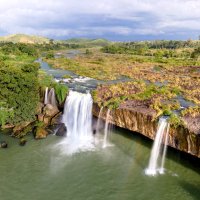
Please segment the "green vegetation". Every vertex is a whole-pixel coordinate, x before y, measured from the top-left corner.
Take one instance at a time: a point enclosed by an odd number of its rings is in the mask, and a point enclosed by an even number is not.
[[[57,99],[60,105],[61,104],[64,102],[64,101],[68,93],[68,87],[65,85],[60,84],[56,83],[55,85],[54,83],[54,87]]]
[[[39,70],[39,72],[38,79],[39,77],[38,81],[39,79],[39,84],[42,89],[45,89],[47,87],[51,87],[54,82],[53,77],[46,74],[47,73],[41,70]]]
[[[99,46],[97,47],[101,46],[105,46],[110,44],[111,42],[105,39],[94,39],[78,38],[72,38],[74,39],[70,39],[63,42],[69,44],[76,44],[80,46],[82,48],[94,47]]]
[[[194,117],[198,116],[200,113],[200,104],[199,106],[191,107],[188,108],[182,111],[181,114],[183,116],[189,116],[187,115]]]
[[[142,81],[134,81],[132,82],[124,83],[120,83],[113,85],[107,85],[99,86],[96,91],[93,91],[93,95],[94,101],[98,103],[99,106],[108,107],[111,109],[115,109],[119,107],[123,103],[127,102],[131,103],[135,105],[142,105],[146,107],[147,108],[153,109],[157,112],[157,116],[164,115],[170,115],[174,109],[175,110],[176,110],[180,108],[178,101],[173,99],[181,92],[174,87],[165,86],[160,86],[152,84],[149,85]]]
[[[14,115],[14,113],[13,108],[9,108],[6,102],[0,102],[0,126],[4,126],[9,118],[12,119],[13,119]]]
[[[0,66],[0,83],[1,87],[0,94],[0,101],[2,102],[6,102],[6,105],[3,107],[9,108],[13,110],[14,114],[10,115],[10,111],[6,115],[6,120],[2,118],[1,117],[1,122],[2,120],[4,125],[6,121],[7,122],[13,124],[18,124],[24,121],[30,121],[35,119],[36,108],[39,100],[39,91],[38,93],[39,88],[37,74],[38,69],[38,65],[33,63],[28,65],[27,64],[23,65],[22,66],[17,68],[13,66]]]
[[[169,121],[170,125],[171,125],[176,128],[179,126],[184,125],[184,123],[179,116],[173,113],[172,113],[169,118]]]

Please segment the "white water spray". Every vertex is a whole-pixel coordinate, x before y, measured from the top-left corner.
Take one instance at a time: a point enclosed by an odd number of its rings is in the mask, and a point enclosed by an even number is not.
[[[168,140],[169,124],[167,121],[167,118],[163,118],[165,117],[161,118],[160,118],[158,126],[158,128],[151,153],[151,154],[148,167],[145,171],[146,174],[149,175],[154,176],[158,174],[156,173],[164,173],[164,165],[166,153]],[[159,157],[162,156],[161,160],[161,164]],[[159,154],[163,153],[162,154],[162,155]],[[163,145],[161,144],[164,143]]]
[[[54,106],[57,106],[56,95],[55,97],[55,92],[54,88],[51,88],[51,89],[48,94],[48,103]]]
[[[110,110],[108,109],[106,116],[106,120],[104,132],[103,147],[103,148],[107,147],[108,143],[107,145],[108,141],[107,143],[108,138],[109,130],[108,132],[109,120],[110,114]]]
[[[170,125],[171,124],[167,123],[167,126],[165,135],[164,146],[162,158],[161,163],[161,167],[159,171],[160,174],[164,174],[164,168],[165,160],[167,149],[169,134],[168,135],[169,131]]]
[[[46,87],[45,92],[44,103],[45,105],[48,104],[48,87]]]
[[[54,88],[51,88],[49,92],[48,89],[48,87],[46,87],[45,91],[44,104],[47,105],[45,104],[50,104],[54,106],[57,106],[57,102],[55,94],[55,92]]]
[[[101,107],[99,113],[97,122],[96,129],[97,133],[99,133],[100,129],[101,119],[102,121],[101,116],[103,111],[103,107]]]

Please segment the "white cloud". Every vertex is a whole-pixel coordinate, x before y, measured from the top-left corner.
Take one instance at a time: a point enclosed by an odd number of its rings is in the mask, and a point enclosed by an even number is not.
[[[170,33],[170,31],[174,31],[187,34],[187,31],[200,32],[200,0],[128,0],[78,0],[6,0],[0,0],[0,29],[2,32],[11,33],[22,32],[32,34],[37,34],[49,36],[78,36],[90,34],[91,35],[105,35],[109,33],[112,33],[125,36],[133,34],[142,35],[153,35]]]

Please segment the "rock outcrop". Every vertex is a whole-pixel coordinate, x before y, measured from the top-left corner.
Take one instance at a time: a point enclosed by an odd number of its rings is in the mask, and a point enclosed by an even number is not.
[[[149,108],[145,108],[144,106],[137,106],[133,107],[123,106],[123,104],[120,108],[112,110],[111,112],[109,121],[113,124],[120,127],[125,128],[132,131],[140,133],[149,138],[153,140],[155,136],[157,130],[157,126],[158,122],[152,119],[154,119],[156,115],[156,114],[154,110]],[[200,135],[197,130],[195,131],[188,126],[186,127],[178,126],[180,127],[174,128],[175,127],[170,127],[169,136],[169,143],[168,141],[169,146],[188,153],[198,157],[200,158]],[[97,104],[93,104],[93,115],[97,117],[98,117],[100,109]],[[102,113],[101,118],[105,120],[106,118],[106,114],[107,110],[108,109],[104,108]]]
[[[57,131],[56,132],[56,136],[66,136],[67,134],[67,129],[64,123],[61,123],[59,126]]]
[[[45,128],[41,127],[37,127],[35,131],[35,139],[43,139],[47,137],[48,133],[47,129],[46,131]]]

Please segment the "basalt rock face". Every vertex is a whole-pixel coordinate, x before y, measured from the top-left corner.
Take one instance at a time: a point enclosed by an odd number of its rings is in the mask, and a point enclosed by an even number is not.
[[[156,117],[156,112],[152,109],[139,106],[133,107],[120,106],[118,109],[115,109],[111,111],[109,119],[109,122],[117,126],[128,129],[129,130],[140,133],[145,136],[153,140],[154,140],[157,129],[158,121],[152,120]],[[170,127],[169,136],[169,140],[168,142],[169,146],[188,153],[198,157],[200,158],[200,134],[189,129],[189,127],[180,127],[176,128]],[[100,109],[97,104],[93,103],[93,115],[97,117],[98,117]],[[101,118],[105,120],[106,118],[107,108],[104,108],[102,114],[101,113]]]

